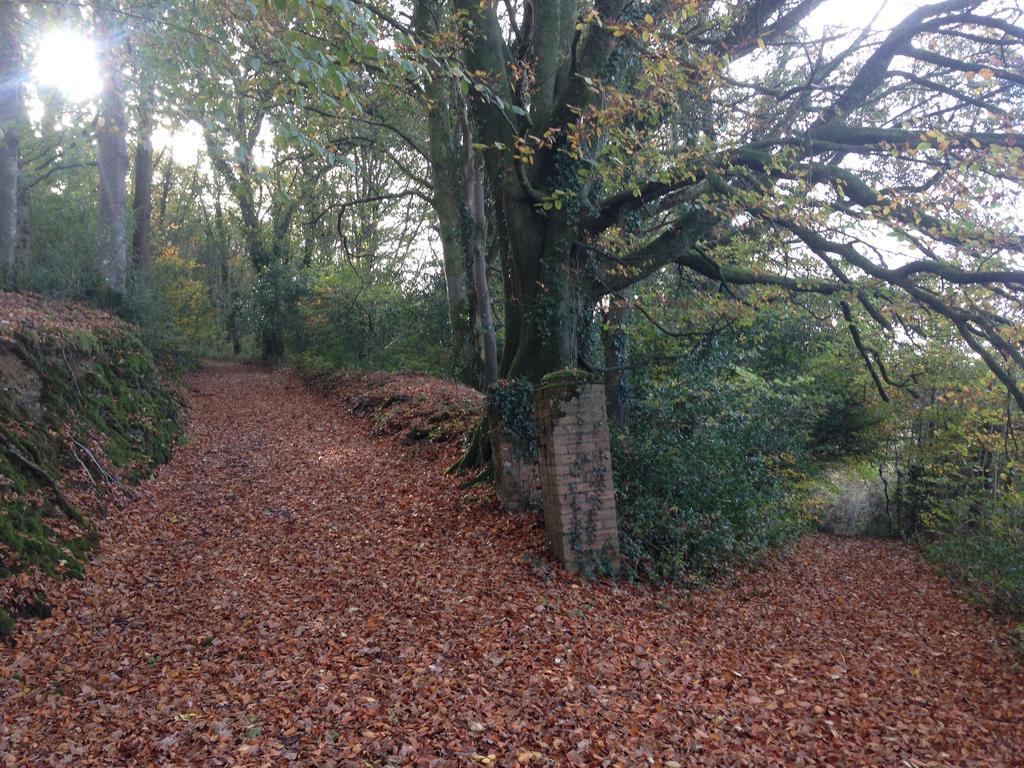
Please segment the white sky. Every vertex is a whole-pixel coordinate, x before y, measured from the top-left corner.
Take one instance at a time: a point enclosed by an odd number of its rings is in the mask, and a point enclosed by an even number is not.
[[[88,100],[98,95],[101,85],[95,45],[88,37],[70,28],[58,28],[49,32],[40,40],[32,73],[32,79],[37,86],[59,89],[68,99],[78,102]]]
[[[172,154],[176,163],[180,165],[189,166],[194,165],[205,151],[205,143],[201,127],[191,121],[184,126],[176,129],[168,125],[159,125],[154,131],[152,139],[154,147],[157,152],[169,150]]]
[[[830,0],[817,8],[804,22],[803,26],[815,34],[820,34],[827,26],[861,29],[870,23],[877,12],[878,17],[873,26],[877,29],[887,29],[893,27],[915,9],[926,4],[925,0]]]
[[[47,32],[39,41],[31,71],[28,110],[30,119],[38,120],[43,109],[38,97],[39,92],[46,89],[57,89],[70,101],[78,103],[93,101],[98,97],[101,87],[96,45],[85,33],[71,28],[56,28]],[[170,149],[177,164],[192,165],[199,161],[205,148],[201,126],[191,121],[183,126],[173,126],[169,123],[158,125],[153,134],[154,147],[158,151]],[[263,164],[270,159],[269,148],[273,136],[264,135],[269,127],[265,126],[255,154],[258,163]]]

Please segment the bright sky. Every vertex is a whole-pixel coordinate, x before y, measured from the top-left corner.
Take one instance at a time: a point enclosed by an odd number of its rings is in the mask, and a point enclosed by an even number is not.
[[[33,79],[38,86],[58,89],[68,98],[74,101],[87,101],[99,93],[101,85],[96,48],[92,40],[78,31],[66,28],[49,31],[40,41],[33,72]]]
[[[205,142],[200,125],[194,122],[189,122],[183,127],[174,129],[166,125],[160,125],[154,131],[152,139],[154,147],[157,152],[170,149],[177,164],[188,166],[195,165],[205,148]]]
[[[854,0],[832,0],[824,3],[808,16],[804,23],[804,27],[816,34],[831,26],[858,29],[870,24],[877,12],[878,16],[873,26],[877,29],[887,29],[896,25],[915,9],[926,4],[924,0]]]
[[[46,33],[40,40],[30,79],[37,89],[58,89],[69,101],[84,102],[97,98],[101,88],[101,81],[95,43],[85,34],[78,30],[70,28],[56,28]],[[179,128],[173,129],[165,125],[158,126],[154,132],[153,141],[157,151],[170,148],[176,161],[184,166],[196,163],[204,146],[201,128],[193,122]],[[30,117],[36,115],[41,109],[40,104],[29,104]]]

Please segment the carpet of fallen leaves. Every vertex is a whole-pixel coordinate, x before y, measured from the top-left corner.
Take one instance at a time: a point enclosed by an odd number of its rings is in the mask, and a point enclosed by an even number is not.
[[[57,301],[32,293],[17,293],[0,291],[0,337],[10,336],[13,331],[23,327],[31,328],[33,332],[45,334],[51,332],[62,333],[68,330],[94,330],[98,328],[124,329],[128,327],[126,323],[113,315],[78,303]]]
[[[441,472],[452,452],[411,450],[396,437],[373,438],[365,422],[310,391],[290,374],[219,364],[190,378],[193,437],[122,512],[103,521],[104,546],[82,582],[66,582],[53,594],[54,616],[20,626],[14,647],[0,650],[0,765],[372,766],[405,765],[1021,766],[1024,762],[1024,681],[997,624],[963,602],[908,549],[892,543],[809,536],[787,557],[719,589],[690,596],[615,583],[587,584],[566,576],[542,554],[542,530],[536,518],[500,513],[483,490],[471,498]]]

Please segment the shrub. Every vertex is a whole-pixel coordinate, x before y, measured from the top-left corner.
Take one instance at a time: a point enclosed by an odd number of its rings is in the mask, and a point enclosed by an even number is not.
[[[894,414],[887,455],[881,458],[889,476],[892,503],[891,532],[918,543],[932,561],[978,603],[1000,612],[1024,617],[1024,491],[1020,486],[1020,450],[1016,436],[1024,426],[1020,411],[1009,401],[1008,396],[979,361],[961,360],[944,349],[928,349],[929,381]]]
[[[148,287],[134,300],[131,312],[139,324],[145,344],[160,356],[183,364],[195,363],[200,356],[217,353],[224,343],[216,321],[216,311],[207,286],[202,277],[202,267],[196,260],[184,258],[175,247],[167,247],[154,258],[150,269]]]
[[[986,524],[981,530],[947,535],[938,539],[926,548],[926,554],[944,572],[963,587],[972,599],[990,609],[1024,619],[1024,527],[1018,510],[1015,528],[1005,529],[998,525]]]
[[[299,352],[318,357],[342,368],[369,370],[409,370],[434,374],[446,371],[450,334],[447,324],[443,278],[438,276],[416,286],[399,274],[351,269],[325,269],[310,275],[309,290],[300,301],[301,335],[294,345]]]
[[[802,475],[801,464],[806,451],[809,414],[795,407],[783,381],[767,381],[749,370],[732,365],[725,350],[712,350],[711,354],[685,359],[676,369],[675,375],[648,386],[635,405],[630,435],[615,435],[614,448],[623,554],[635,574],[656,581],[699,580],[712,577],[752,558],[767,548],[784,543],[803,527],[803,515],[791,497]]]

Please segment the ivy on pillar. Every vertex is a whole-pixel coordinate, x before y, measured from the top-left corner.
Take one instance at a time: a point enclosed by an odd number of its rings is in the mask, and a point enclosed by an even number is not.
[[[500,381],[488,391],[488,420],[490,430],[495,491],[504,508],[515,511],[540,509],[542,504],[537,440],[534,419],[532,386],[524,380]]]

